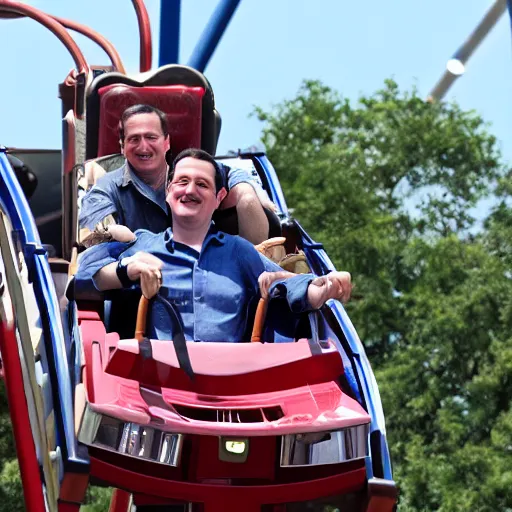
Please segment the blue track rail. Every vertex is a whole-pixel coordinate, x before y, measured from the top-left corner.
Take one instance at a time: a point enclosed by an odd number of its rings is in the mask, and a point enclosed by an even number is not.
[[[378,441],[380,455],[382,462],[383,478],[392,480],[392,471],[388,447],[386,439],[385,419],[379,390],[369,361],[361,341],[343,306],[338,301],[330,301],[329,306],[341,328],[350,348],[338,347],[343,354],[348,379],[355,394],[361,401],[361,396],[371,418],[371,435]],[[315,274],[323,275],[336,269],[321,244],[314,241],[295,220],[299,230],[304,252]],[[253,159],[258,162],[264,173],[269,186],[272,198],[278,208],[285,216],[289,216],[287,205],[275,170],[266,155],[255,155]],[[369,462],[367,466],[368,478],[374,477],[372,466]]]
[[[58,301],[45,248],[43,247],[28,203],[9,163],[4,150],[0,149],[0,203],[13,225],[14,237],[22,248],[42,320],[45,345],[43,367],[49,371],[56,425],[56,438],[62,454],[65,468],[75,471],[82,471],[89,461],[79,455],[74,429],[73,400],[68,363]]]

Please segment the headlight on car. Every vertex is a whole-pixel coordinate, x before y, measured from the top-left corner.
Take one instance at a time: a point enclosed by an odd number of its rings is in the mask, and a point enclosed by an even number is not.
[[[247,460],[249,449],[249,439],[245,438],[233,438],[221,436],[219,439],[219,460],[230,462],[241,463]]]
[[[183,442],[183,434],[166,432],[155,428],[130,422],[96,413],[87,404],[78,434],[78,440],[84,444],[108,450],[121,454],[167,465],[177,467],[179,464]]]
[[[366,457],[368,453],[368,445],[369,423],[350,427],[334,431],[330,431],[294,434],[282,436],[280,463],[281,467],[335,464]]]

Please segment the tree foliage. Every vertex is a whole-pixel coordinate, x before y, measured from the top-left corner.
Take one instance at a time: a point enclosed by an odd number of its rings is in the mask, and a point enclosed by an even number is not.
[[[414,91],[402,93],[395,82],[387,80],[382,90],[354,104],[318,81],[305,81],[295,98],[281,103],[268,112],[257,108],[256,113],[264,124],[262,140],[280,178],[288,204],[309,233],[323,243],[337,267],[351,271],[355,285],[354,299],[347,308],[374,365],[384,404],[395,477],[401,490],[401,511],[505,510],[512,507],[512,419],[510,392],[512,381],[512,211],[510,204],[512,177],[506,172],[495,139],[477,113],[462,111],[456,104],[424,102]],[[493,210],[482,225],[475,219],[474,210],[482,199],[493,202]]]

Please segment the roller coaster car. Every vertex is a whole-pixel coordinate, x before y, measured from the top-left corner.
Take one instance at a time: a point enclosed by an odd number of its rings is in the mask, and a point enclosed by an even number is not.
[[[126,498],[131,495],[137,510],[168,510],[170,505],[187,506],[187,510],[222,511],[273,511],[330,510],[393,511],[397,494],[392,479],[381,403],[374,377],[362,346],[342,305],[333,300],[314,316],[300,320],[295,339],[274,339],[270,318],[262,342],[236,343],[186,343],[195,377],[191,379],[180,366],[172,340],[134,339],[132,324],[126,329],[131,313],[110,307],[103,296],[68,286],[69,303],[65,306],[63,328],[60,332],[59,304],[65,300],[53,287],[40,285],[44,293],[35,294],[45,333],[44,354],[35,357],[45,361],[52,386],[42,400],[55,417],[55,434],[42,424],[33,432],[48,510],[78,511],[89,481],[118,488],[110,511],[127,511]],[[133,80],[117,73],[102,74],[90,85],[87,97],[86,156],[108,170],[117,146],[116,128],[121,112],[132,103],[151,103],[169,114],[173,151],[196,145],[215,153],[220,123],[209,84],[200,73],[182,66],[168,66]],[[244,166],[258,173],[281,218],[285,253],[299,254],[309,270],[320,276],[334,269],[321,244],[315,243],[289,214],[274,168],[263,153],[241,153],[223,160],[230,165]],[[64,119],[63,253],[73,269],[73,253],[79,239],[77,222],[78,184],[84,168],[77,156],[80,134],[72,110]],[[41,263],[29,264],[32,283],[46,283],[49,268],[36,238],[13,236],[11,246],[20,245],[25,255],[31,243]],[[56,470],[41,454],[58,447],[61,459]],[[34,229],[33,220],[19,217],[13,234]],[[6,196],[22,195],[12,179],[9,187],[0,190]],[[68,270],[53,262],[52,273],[55,280]],[[27,205],[15,198],[10,217]],[[2,174],[13,173],[0,154]],[[2,328],[10,324],[0,316]]]
[[[107,332],[104,326],[115,323],[87,301],[82,303],[77,290],[77,319],[80,329],[82,360],[82,382],[77,385],[75,416],[79,442],[89,446],[92,475],[103,482],[132,493],[136,504],[153,503],[165,504],[170,499],[188,503],[201,503],[205,510],[260,510],[265,507],[295,510],[302,505],[322,509],[326,504],[372,510],[391,510],[394,502],[390,495],[386,481],[367,477],[371,423],[353,367],[347,352],[348,343],[335,317],[341,306],[336,304],[322,312],[307,332],[309,336],[292,343],[187,343],[195,378],[191,380],[180,367],[172,341],[121,339],[117,332]],[[164,68],[141,83],[112,74],[100,77],[92,86],[87,105],[87,157],[92,158],[111,153],[117,147],[116,129],[121,112],[132,103],[151,103],[169,114],[173,152],[195,145],[214,152],[221,119],[214,109],[212,91],[198,73],[176,65]],[[255,169],[281,212],[288,251],[304,250],[311,266],[324,273],[330,263],[323,257],[323,251],[289,218],[276,175],[264,154],[243,154],[226,162]]]

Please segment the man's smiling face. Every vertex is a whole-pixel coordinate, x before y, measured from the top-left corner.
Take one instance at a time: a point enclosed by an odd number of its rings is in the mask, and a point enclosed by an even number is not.
[[[134,170],[143,175],[155,173],[160,171],[165,172],[167,165],[165,156],[170,147],[169,136],[164,136],[162,130],[160,119],[156,113],[143,113],[131,116],[124,124],[125,137],[123,143],[123,153],[126,158]]]
[[[215,169],[211,163],[191,157],[185,157],[176,164],[173,178],[168,188],[167,199],[172,211],[173,218],[192,219],[199,224],[209,224],[213,213],[225,195],[225,189],[221,189],[217,196],[215,182]]]

